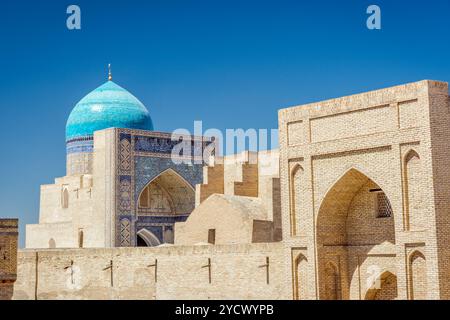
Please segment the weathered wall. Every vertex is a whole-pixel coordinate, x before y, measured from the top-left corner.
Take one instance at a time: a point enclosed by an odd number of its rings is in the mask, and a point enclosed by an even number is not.
[[[364,298],[374,275],[397,283],[397,299],[415,298],[440,299],[448,297],[448,282],[445,277],[449,268],[449,195],[448,146],[450,127],[448,84],[435,81],[421,81],[408,84],[286,109],[279,110],[281,202],[282,206],[283,240],[290,249],[286,253],[292,264],[286,273],[293,286],[292,296],[307,298]],[[364,179],[370,179],[385,193],[392,207],[392,218],[377,218],[376,199],[368,190],[361,189]],[[368,296],[393,296],[393,292],[381,293]],[[387,229],[383,226],[388,223],[392,226]]]
[[[180,222],[175,224],[175,244],[180,245],[194,245],[200,243],[208,243],[208,234],[209,230],[214,230],[215,236],[214,244],[242,244],[256,242],[273,242],[273,225],[272,221],[267,221],[267,213],[261,199],[253,197],[247,197],[213,194],[194,210],[186,222]]]
[[[450,172],[449,168],[450,152],[449,144],[450,138],[450,101],[448,83],[438,82],[434,82],[429,84],[429,120],[431,131],[430,137],[431,163],[432,170],[427,171],[423,184],[433,184],[434,198],[433,196],[435,213],[432,217],[431,224],[436,226],[437,250],[432,256],[424,257],[428,266],[429,258],[438,259],[438,268],[434,269],[435,275],[439,279],[433,278],[431,285],[439,280],[439,285],[440,297],[444,299],[450,299],[450,282],[448,276],[450,272],[450,182]],[[422,219],[427,223],[431,216],[425,214]],[[430,284],[422,281],[422,285],[429,288]],[[410,261],[415,257],[410,256]],[[410,291],[414,291],[412,287]]]
[[[19,250],[19,262],[18,277],[14,292],[14,299],[79,299],[282,299],[287,297],[284,293],[286,286],[283,282],[282,243],[262,244],[214,246],[174,246],[147,248],[68,249],[62,250]],[[269,284],[266,283],[266,257],[269,257]],[[211,262],[211,284],[209,279],[208,258]],[[155,262],[157,258],[157,272],[155,281]],[[112,262],[112,276],[111,269],[106,269]]]
[[[18,219],[0,219],[0,300],[9,300],[12,298],[13,290],[13,286],[16,279],[17,264],[18,234]]]
[[[203,184],[196,185],[196,208],[213,194],[222,194],[232,196],[241,196],[252,197],[260,199],[263,206],[265,215],[262,219],[273,222],[273,234],[266,239],[274,239],[274,241],[280,241],[282,237],[281,226],[280,181],[279,183],[279,155],[278,150],[268,150],[266,151],[252,152],[246,151],[236,154],[220,157],[212,157],[209,165],[204,167],[204,171]]]
[[[96,247],[103,246],[103,229],[99,227],[99,222],[93,212],[93,204],[97,198],[94,198],[93,180],[91,175],[79,175],[75,176],[68,176],[56,178],[54,184],[41,186],[39,224],[26,225],[26,248],[37,248],[64,247],[71,248],[79,246],[79,233],[83,231],[83,246]],[[99,241],[98,237],[102,237]]]

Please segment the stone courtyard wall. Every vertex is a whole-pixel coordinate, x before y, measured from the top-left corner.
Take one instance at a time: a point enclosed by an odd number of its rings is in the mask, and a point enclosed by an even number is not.
[[[283,282],[285,268],[282,256],[283,251],[281,242],[267,244],[183,246],[168,246],[149,248],[62,249],[20,250],[18,256],[18,277],[14,289],[14,299],[287,299],[289,290]],[[269,268],[266,267],[266,257],[269,257]],[[269,275],[267,284],[267,271]]]

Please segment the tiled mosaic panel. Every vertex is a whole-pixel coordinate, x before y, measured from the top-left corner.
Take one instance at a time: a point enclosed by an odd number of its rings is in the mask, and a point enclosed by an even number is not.
[[[203,181],[203,163],[199,161],[192,161],[192,164],[182,163],[176,163],[170,159],[172,149],[179,141],[171,141],[171,134],[148,131],[124,129],[118,129],[116,139],[117,161],[116,186],[116,246],[136,246],[136,233],[143,228],[155,234],[161,242],[164,242],[164,230],[173,231],[174,222],[185,221],[189,215],[165,215],[138,216],[136,211],[139,195],[146,185],[166,170],[171,169],[177,173],[193,187]],[[204,147],[213,142],[197,137],[191,141],[193,154],[190,159],[196,154],[201,155]]]

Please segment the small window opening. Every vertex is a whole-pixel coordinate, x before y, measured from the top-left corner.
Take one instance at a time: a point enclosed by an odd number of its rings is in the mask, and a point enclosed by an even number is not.
[[[208,243],[211,244],[215,244],[216,230],[214,229],[209,229],[208,232]]]
[[[63,188],[61,196],[61,204],[62,208],[67,209],[69,205],[69,192],[67,188]]]
[[[387,197],[384,192],[378,192],[377,195],[377,218],[388,218],[392,216],[392,208],[390,203]]]

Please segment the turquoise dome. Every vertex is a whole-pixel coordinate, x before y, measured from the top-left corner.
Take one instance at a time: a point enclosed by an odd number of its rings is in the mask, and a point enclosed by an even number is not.
[[[79,101],[71,112],[67,121],[66,128],[66,141],[84,137],[91,137],[95,131],[113,127],[134,129],[153,130],[153,124],[149,113],[145,106],[134,96],[128,91],[111,81],[108,81],[87,95]]]

